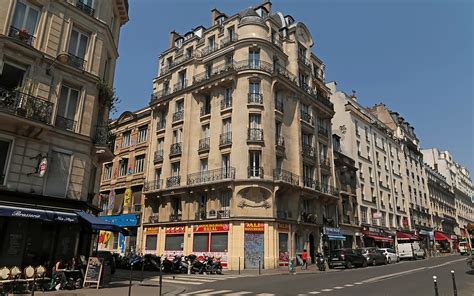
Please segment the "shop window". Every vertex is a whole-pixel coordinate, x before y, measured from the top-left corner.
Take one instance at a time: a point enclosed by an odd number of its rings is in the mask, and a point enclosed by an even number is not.
[[[226,252],[228,248],[228,234],[226,233],[212,233],[211,236],[211,244],[210,251],[213,252]]]
[[[146,238],[145,246],[145,250],[151,250],[155,251],[157,248],[157,235],[147,235]]]
[[[118,248],[119,239],[119,235],[118,233],[114,233],[113,236],[113,243],[112,248],[113,250],[117,250]]]
[[[165,250],[170,251],[179,251],[183,250],[184,242],[184,235],[167,235],[165,241]]]
[[[208,250],[208,240],[209,236],[206,232],[206,234],[194,234],[193,243],[193,251],[196,252],[207,252]]]

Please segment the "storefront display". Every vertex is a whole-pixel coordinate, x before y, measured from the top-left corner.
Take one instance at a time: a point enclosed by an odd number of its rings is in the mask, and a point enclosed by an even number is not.
[[[226,268],[228,261],[228,238],[229,224],[225,223],[216,223],[214,224],[207,224],[195,225],[193,228],[193,253],[198,256],[209,256],[219,258],[221,259],[221,264]]]
[[[144,253],[147,254],[155,254],[157,251],[158,240],[159,228],[157,227],[146,227],[144,228],[145,240],[145,248]]]
[[[176,255],[183,255],[184,245],[184,240],[185,226],[178,226],[174,227],[166,227],[165,230],[165,246],[164,255],[168,257],[172,257]]]

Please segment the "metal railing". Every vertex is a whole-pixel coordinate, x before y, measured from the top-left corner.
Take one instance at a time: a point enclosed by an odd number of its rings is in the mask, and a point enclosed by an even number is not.
[[[221,110],[228,109],[226,108],[231,108],[232,106],[232,97],[228,97],[221,100]]]
[[[232,132],[228,132],[220,134],[220,140],[219,142],[220,146],[229,145],[233,144],[232,143]]]
[[[184,110],[179,110],[181,111],[175,111],[177,112],[173,113],[173,122],[177,122],[178,121],[183,120],[184,116]]]
[[[299,176],[288,171],[280,169],[274,169],[273,176],[273,180],[276,181],[281,181],[290,184],[295,185],[299,185]]]
[[[302,147],[302,152],[303,156],[310,157],[314,157],[316,153],[315,152],[315,148],[311,145],[307,144],[303,144]]]
[[[276,147],[281,149],[285,149],[285,141],[283,136],[276,136],[275,143]]]
[[[256,177],[263,178],[264,176],[264,172],[263,167],[259,167],[249,166],[248,169],[248,176],[249,178]]]
[[[321,157],[320,156],[319,161],[320,166],[328,168],[332,167],[331,166],[331,164],[329,158],[325,157]]]
[[[76,121],[72,119],[67,118],[57,115],[56,118],[55,123],[55,127],[56,127],[63,130],[74,131],[76,130]]]
[[[300,213],[300,221],[304,222],[305,223],[309,223],[316,224],[318,223],[317,214],[315,213],[308,213],[304,211]]]
[[[111,133],[108,125],[99,125],[95,127],[94,142],[95,144],[100,145],[105,145],[109,146],[112,142],[113,134]]]
[[[10,27],[8,35],[8,36],[14,38],[23,42],[27,44],[28,45],[32,46],[33,43],[35,39],[36,38],[25,29],[19,29],[15,27],[11,26]]]
[[[232,34],[227,36],[221,39],[221,43],[220,48],[223,48],[237,41],[238,39],[238,34],[234,33]]]
[[[68,53],[69,57],[68,62],[69,65],[82,70],[84,69],[84,66],[86,61],[82,58],[74,55],[70,53]]]
[[[207,210],[205,209],[201,209],[197,211],[195,215],[195,220],[203,220],[207,219]]]
[[[280,38],[274,36],[274,37],[271,38],[271,43],[281,48],[282,46],[282,42]]]
[[[180,184],[180,176],[171,176],[173,177],[168,177],[166,181],[166,186],[167,188],[179,186]]]
[[[223,180],[230,179],[235,179],[235,167],[221,167],[221,168],[189,174],[188,173],[187,180],[187,185],[194,185],[201,184]]]
[[[91,7],[86,4],[82,1],[81,0],[77,0],[75,5],[76,7],[84,12],[89,15],[93,17],[94,16],[95,10]]]
[[[281,65],[277,63],[274,65],[273,73],[284,77],[292,83],[296,83],[297,81],[297,77],[286,69],[286,68]]]
[[[51,102],[46,101],[30,95],[17,91],[12,91],[0,88],[0,111],[13,114],[17,116],[38,121],[43,123],[50,124],[51,122],[52,112],[54,104]]]
[[[318,182],[311,177],[303,177],[302,180],[303,186],[307,188],[310,188],[315,189],[316,187],[316,183]]]
[[[164,153],[163,149],[161,149],[154,152],[154,161],[155,163],[160,162],[162,162],[163,161]]]
[[[209,79],[220,74],[225,73],[231,70],[235,69],[234,64],[235,63],[224,63],[226,62],[219,64],[212,67],[212,70],[208,71],[209,70],[200,73],[193,76],[193,85]]]
[[[324,136],[324,137],[328,137],[328,129],[320,125],[318,125],[318,134]]]
[[[172,222],[175,222],[183,220],[182,219],[182,214],[178,213],[174,213],[176,214],[170,214],[170,219],[168,219]]]
[[[275,109],[278,110],[278,111],[283,113],[284,112],[283,101],[279,100],[276,99],[275,102]]]
[[[201,151],[205,150],[209,150],[210,146],[210,138],[208,137],[206,138],[200,139],[199,142],[198,150]]]
[[[187,79],[185,79],[178,81],[174,86],[174,91],[172,92],[176,92],[181,90],[187,87]]]
[[[301,110],[300,117],[302,120],[310,124],[311,125],[313,125],[313,118],[311,114],[305,111]]]
[[[171,92],[169,88],[165,88],[167,89],[162,89],[157,91],[156,93],[152,94],[152,98],[150,99],[156,99],[167,96],[167,95],[171,94]]]
[[[200,116],[210,115],[211,111],[211,108],[209,104],[208,106],[202,107],[201,108]]]
[[[177,155],[182,153],[182,143],[180,142],[178,143],[173,143],[170,148],[170,155]]]
[[[263,94],[261,93],[248,93],[248,103],[251,104],[257,104],[262,105],[263,103]]]
[[[259,70],[271,73],[273,72],[273,68],[272,64],[264,61],[258,60],[244,60],[242,61],[236,62],[235,66],[237,70]]]
[[[158,223],[159,221],[159,214],[157,213],[152,213],[148,218],[148,223]]]
[[[202,49],[200,53],[200,57],[203,57],[212,53],[218,50],[219,48],[217,44],[215,44],[211,46],[209,45]]]
[[[298,55],[298,61],[302,62],[304,65],[310,68],[311,68],[311,63],[309,59],[302,55]]]
[[[162,187],[163,183],[163,180],[159,179],[160,180],[156,180],[145,182],[144,185],[144,192],[147,192],[154,191],[164,188]]]
[[[263,129],[261,128],[249,128],[248,131],[248,141],[262,141],[264,140],[263,135]]]

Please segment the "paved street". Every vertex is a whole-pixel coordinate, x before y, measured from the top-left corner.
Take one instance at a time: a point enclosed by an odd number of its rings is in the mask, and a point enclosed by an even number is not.
[[[180,295],[258,295],[262,296],[279,295],[362,295],[366,296],[375,295],[402,295],[433,296],[434,292],[432,276],[437,274],[439,286],[439,295],[453,295],[450,270],[454,270],[456,275],[458,292],[458,296],[474,296],[474,273],[469,270],[466,264],[466,258],[456,255],[416,261],[406,261],[396,264],[358,269],[308,273],[298,273],[294,275],[270,275],[224,280],[200,284],[195,284],[194,280],[179,284],[187,290]]]

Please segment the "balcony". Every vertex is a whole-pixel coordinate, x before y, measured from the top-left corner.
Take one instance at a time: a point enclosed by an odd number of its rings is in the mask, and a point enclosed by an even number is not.
[[[101,146],[106,146],[112,150],[113,151],[114,150],[113,143],[114,136],[113,135],[110,131],[108,125],[99,125],[95,127],[94,141],[94,144]]]
[[[282,43],[281,39],[275,36],[274,35],[271,39],[271,43],[277,46],[277,47],[282,48]]]
[[[326,194],[336,196],[340,195],[339,194],[339,190],[337,188],[327,184],[323,184],[321,183],[319,187],[319,190],[317,189],[319,191]]]
[[[298,61],[302,63],[304,65],[309,68],[311,68],[311,64],[310,60],[306,58],[306,57],[302,55],[298,55]]]
[[[165,89],[158,90],[156,93],[151,95],[151,100],[157,99],[160,98],[165,97],[171,94],[171,92],[169,88],[165,88]]]
[[[195,220],[206,220],[207,218],[207,213],[206,209],[201,209],[197,211],[195,215]]]
[[[159,221],[159,214],[157,213],[152,213],[148,218],[148,223],[158,223]]]
[[[275,109],[280,112],[282,113],[284,112],[284,108],[283,101],[281,100],[275,100]]]
[[[220,134],[220,139],[219,144],[221,147],[224,146],[231,145],[232,143],[232,132],[228,132]]]
[[[172,92],[176,92],[182,90],[187,87],[187,79],[183,79],[179,81],[177,81],[179,82],[174,85],[174,91]]]
[[[171,176],[173,177],[168,177],[166,181],[166,187],[169,188],[176,187],[180,185],[180,176]]]
[[[249,128],[248,131],[248,141],[255,142],[262,142],[264,141],[263,134],[263,129],[259,128]]]
[[[231,167],[223,167],[221,168],[215,169],[196,173],[188,174],[187,179],[187,185],[195,185],[204,184],[217,181],[235,179],[235,168]]]
[[[320,166],[323,168],[330,169],[331,166],[330,159],[326,157],[320,157],[319,162]]]
[[[286,69],[285,67],[281,65],[276,63],[274,66],[273,73],[277,75],[279,75],[283,77],[291,83],[296,84],[297,82],[297,77]]]
[[[79,69],[82,70],[84,69],[84,66],[86,61],[82,58],[74,55],[70,53],[68,53],[69,57],[68,62],[69,65]]]
[[[273,180],[275,181],[279,181],[284,182],[289,184],[298,186],[299,184],[299,176],[288,171],[280,169],[275,169],[273,175]]]
[[[318,125],[318,134],[327,138],[328,138],[328,133],[329,135],[328,129],[320,125]]]
[[[238,34],[234,33],[230,35],[221,39],[221,48],[223,48],[237,41],[238,39]]]
[[[276,149],[279,150],[284,151],[285,149],[285,142],[284,137],[280,136],[276,136],[275,143]]]
[[[206,116],[211,114],[211,107],[209,106],[204,106],[206,107],[201,107],[200,114],[201,117]]]
[[[156,180],[145,182],[143,188],[144,192],[149,192],[159,190],[163,188],[162,186],[163,180],[159,179],[160,180]]]
[[[236,63],[235,66],[237,70],[260,70],[266,72],[271,73],[273,72],[273,68],[272,64],[264,61],[258,60],[244,60]]]
[[[54,104],[52,103],[18,91],[11,91],[1,88],[0,89],[0,111],[3,112],[13,114],[17,116],[41,122],[46,124],[50,124],[51,120],[52,112]]]
[[[264,172],[263,167],[259,167],[249,166],[248,169],[248,178],[263,178],[264,176]]]
[[[252,104],[263,105],[263,94],[259,93],[248,93],[248,104]]]
[[[76,121],[72,119],[67,118],[57,115],[56,117],[55,126],[59,129],[70,131],[73,131],[73,133],[76,129]]]
[[[76,3],[75,7],[87,14],[93,17],[94,15],[95,10],[91,7],[87,5],[82,1],[81,0],[77,0]]]
[[[175,222],[182,221],[182,214],[180,213],[176,213],[174,214],[170,214],[170,222]]]
[[[35,38],[31,33],[30,35],[26,29],[19,29],[15,27],[11,26],[10,27],[8,35],[8,36],[16,39],[21,41],[30,46],[32,46],[33,42],[34,42]]]
[[[201,82],[206,81],[209,79],[224,73],[226,73],[230,71],[235,69],[234,63],[222,63],[212,67],[211,71],[207,70],[205,71],[200,73],[193,76],[193,85],[195,85]]]
[[[170,156],[172,156],[181,155],[182,151],[182,143],[180,142],[178,143],[173,143],[170,148]]]
[[[307,188],[316,189],[317,181],[316,181],[311,177],[303,177],[303,186]]]
[[[302,155],[306,157],[313,158],[315,157],[315,148],[311,145],[307,144],[303,144],[302,147]]]
[[[163,162],[163,159],[164,153],[163,149],[161,149],[154,152],[154,163],[158,163]]]
[[[201,139],[199,141],[198,151],[200,152],[204,151],[208,151],[210,147],[210,139],[208,136],[207,138]]]
[[[219,49],[217,45],[213,44],[215,45],[209,45],[202,49],[200,53],[200,57],[204,57],[218,50]]]
[[[221,100],[221,110],[226,110],[224,109],[232,108],[232,97],[228,97]]]
[[[304,211],[300,213],[300,218],[299,220],[304,223],[318,224],[317,214],[313,213],[308,213]]]
[[[313,118],[311,114],[305,111],[301,110],[300,117],[300,119],[307,123],[311,125],[313,125]]]
[[[173,123],[175,122],[182,121],[184,117],[184,110],[180,110],[173,113]]]

